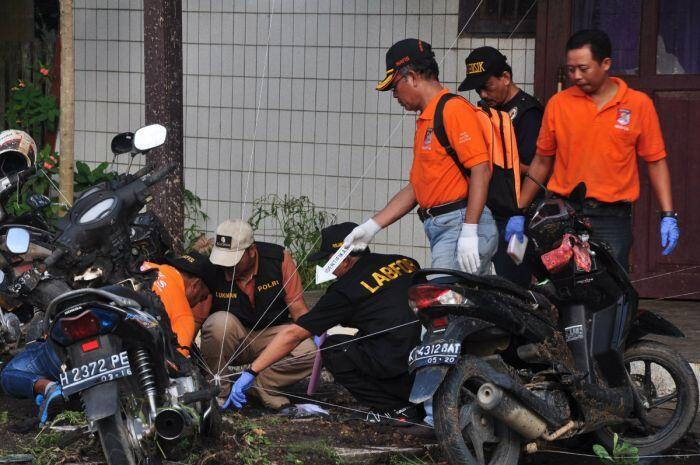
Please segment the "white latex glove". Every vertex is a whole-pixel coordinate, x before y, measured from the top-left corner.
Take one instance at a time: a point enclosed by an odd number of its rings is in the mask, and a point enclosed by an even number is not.
[[[478,246],[478,224],[465,224],[462,225],[457,245],[457,261],[462,271],[473,274],[477,273],[480,267],[480,260]]]
[[[374,237],[382,228],[371,218],[353,229],[344,240],[344,246],[352,246],[352,251],[358,251],[365,250]]]

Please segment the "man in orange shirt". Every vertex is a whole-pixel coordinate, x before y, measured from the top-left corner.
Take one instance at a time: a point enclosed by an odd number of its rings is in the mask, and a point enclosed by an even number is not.
[[[625,269],[629,269],[629,253],[633,242],[631,216],[632,204],[639,196],[639,177],[637,167],[637,156],[647,161],[651,183],[661,208],[661,243],[663,256],[671,253],[676,246],[680,234],[676,214],[673,210],[669,169],[666,162],[666,152],[659,122],[653,103],[646,94],[629,88],[623,80],[608,75],[611,64],[611,43],[606,33],[596,30],[584,30],[574,34],[567,42],[567,74],[575,85],[553,96],[546,107],[537,144],[537,153],[531,165],[521,192],[521,208],[529,205],[540,187],[549,178],[547,189],[565,197],[581,182],[585,182],[588,191],[583,213],[590,218],[593,228],[593,237],[609,243],[617,260]],[[510,219],[506,229],[507,241],[514,233],[522,240],[524,217],[516,216]]]
[[[211,313],[202,326],[202,356],[214,373],[222,372],[230,362],[236,365],[251,363],[275,336],[308,311],[302,296],[303,288],[293,260],[289,252],[277,245],[254,240],[252,228],[245,220],[227,220],[217,227],[215,244],[210,255],[210,261],[217,267],[208,279],[209,287],[213,295]],[[276,410],[288,406],[290,402],[288,397],[275,393],[311,374],[316,348],[311,339],[305,339],[291,353],[291,360],[267,370],[255,379],[254,393],[266,407]],[[228,395],[230,382],[226,378],[220,381],[226,386],[222,391],[223,401]]]
[[[445,132],[461,164],[470,171],[469,180],[465,178],[456,163],[439,143],[433,132],[433,119],[438,100],[449,92],[438,80],[439,70],[430,44],[417,39],[405,39],[394,44],[386,53],[386,77],[375,87],[381,91],[392,90],[394,98],[407,110],[419,112],[414,139],[414,154],[409,183],[391,199],[387,205],[370,219],[356,228],[346,237],[345,242],[356,250],[364,249],[377,233],[410,212],[416,205],[431,247],[432,267],[460,270],[476,274],[484,274],[490,270],[492,257],[496,251],[498,235],[496,225],[490,211],[485,205],[490,177],[490,161],[481,126],[472,107],[465,99],[451,98],[444,106],[443,117]]]

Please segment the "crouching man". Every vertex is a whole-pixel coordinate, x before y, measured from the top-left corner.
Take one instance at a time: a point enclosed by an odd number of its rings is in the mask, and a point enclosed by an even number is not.
[[[278,334],[243,373],[233,386],[225,407],[234,406],[240,408],[246,403],[246,392],[252,387],[257,375],[286,356],[301,342],[313,335],[320,335],[334,326],[339,325],[360,329],[356,336],[334,335],[327,338],[321,349],[324,366],[333,374],[335,381],[342,385],[360,402],[373,409],[367,420],[410,423],[419,422],[422,417],[422,409],[411,405],[408,400],[413,381],[407,366],[409,351],[420,341],[420,325],[407,303],[407,290],[419,266],[414,260],[403,256],[371,253],[367,250],[353,254],[344,260],[334,273],[339,278],[327,290],[316,306]],[[343,223],[323,229],[321,249],[308,257],[314,260],[326,259],[342,245],[344,239],[357,225],[353,223]]]

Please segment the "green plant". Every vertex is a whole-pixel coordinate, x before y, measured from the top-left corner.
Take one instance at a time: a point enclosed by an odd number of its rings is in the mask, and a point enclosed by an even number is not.
[[[597,444],[593,446],[593,450],[604,465],[635,465],[639,463],[639,458],[638,449],[629,445],[619,440],[617,433],[615,433],[613,439],[613,444],[612,455],[608,452],[604,446]]]
[[[8,125],[12,128],[22,129],[31,133],[36,131],[43,123],[49,130],[54,131],[56,127],[56,122],[59,115],[59,109],[55,96],[45,93],[44,89],[50,86],[49,70],[41,64],[38,69],[34,71],[33,81],[27,82],[20,80],[10,90],[5,117]]]
[[[314,205],[307,196],[296,197],[286,196],[281,197],[275,194],[271,194],[254,200],[250,223],[254,230],[259,230],[266,220],[272,222],[272,228],[265,228],[265,232],[283,236],[283,245],[290,252],[298,267],[299,274],[305,289],[314,288],[315,266],[307,261],[307,256],[320,246],[320,230],[335,222],[335,215],[327,213]]]
[[[76,169],[74,177],[74,192],[80,192],[99,183],[113,180],[117,176],[117,172],[108,172],[104,171],[109,167],[109,162],[103,162],[99,164],[92,170],[89,165],[81,161],[76,161]]]
[[[183,246],[184,250],[188,250],[192,249],[197,240],[205,234],[204,226],[210,217],[202,210],[202,202],[201,198],[186,188],[183,193],[185,228],[183,232]]]

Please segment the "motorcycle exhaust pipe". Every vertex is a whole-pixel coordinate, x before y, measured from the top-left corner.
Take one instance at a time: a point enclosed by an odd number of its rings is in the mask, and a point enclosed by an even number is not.
[[[547,425],[543,420],[505,392],[500,388],[490,383],[485,383],[479,389],[477,395],[477,404],[490,415],[502,422],[525,438],[531,440],[539,437],[547,431]]]
[[[155,418],[155,428],[157,435],[166,440],[177,440],[189,436],[193,433],[196,422],[196,418],[192,412],[186,408],[175,406],[177,407],[169,407],[159,410]]]

